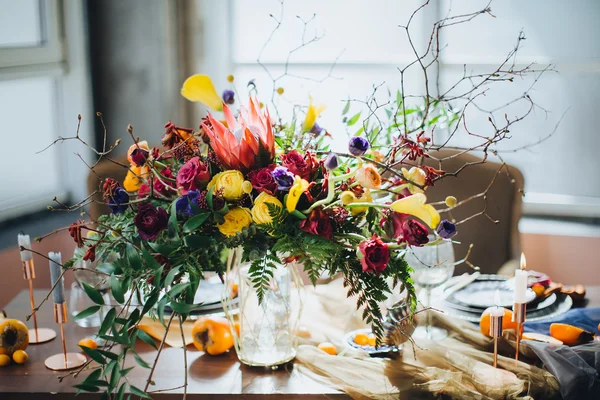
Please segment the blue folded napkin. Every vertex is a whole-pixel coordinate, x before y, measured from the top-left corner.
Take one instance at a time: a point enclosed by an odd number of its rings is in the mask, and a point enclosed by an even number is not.
[[[565,313],[553,319],[545,320],[542,322],[525,322],[524,327],[524,331],[541,333],[542,334],[549,335],[549,328],[552,323],[563,323],[575,326],[588,331],[596,333],[600,322],[600,308],[579,308],[575,309],[572,309]]]

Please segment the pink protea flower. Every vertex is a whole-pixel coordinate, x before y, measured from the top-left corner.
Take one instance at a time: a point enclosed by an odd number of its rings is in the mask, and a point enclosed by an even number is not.
[[[248,108],[242,107],[240,116],[236,119],[227,105],[223,104],[223,112],[226,120],[227,126],[208,113],[208,123],[201,124],[210,141],[211,147],[227,169],[233,169],[247,172],[258,167],[264,167],[271,163],[275,153],[273,132],[268,111],[261,111],[257,102],[250,97]]]

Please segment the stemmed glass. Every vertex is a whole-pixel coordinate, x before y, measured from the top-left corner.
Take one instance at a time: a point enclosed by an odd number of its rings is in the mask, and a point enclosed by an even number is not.
[[[441,285],[451,278],[454,272],[455,260],[453,247],[451,241],[430,237],[430,244],[420,247],[409,247],[405,256],[405,260],[413,270],[412,277],[416,284],[423,288],[425,292],[425,300],[421,299],[421,303],[426,308],[431,306],[431,295],[432,289]],[[412,336],[416,338],[435,340],[441,340],[448,336],[448,332],[445,329],[432,326],[431,319],[432,315],[430,310],[426,311],[427,318],[425,326],[418,326]]]

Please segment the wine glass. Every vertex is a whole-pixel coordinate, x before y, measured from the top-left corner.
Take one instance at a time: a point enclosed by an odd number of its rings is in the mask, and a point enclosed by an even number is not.
[[[435,238],[431,238],[430,244],[420,247],[409,247],[405,256],[405,260],[413,270],[412,277],[416,284],[423,288],[425,292],[425,300],[421,299],[421,303],[426,308],[431,306],[431,293],[432,289],[441,285],[451,278],[454,272],[455,258],[451,240],[443,240]],[[431,323],[431,312],[429,309],[426,313],[427,317],[425,325],[417,327],[412,337],[433,340],[440,340],[448,336],[448,332],[444,328],[433,327]]]

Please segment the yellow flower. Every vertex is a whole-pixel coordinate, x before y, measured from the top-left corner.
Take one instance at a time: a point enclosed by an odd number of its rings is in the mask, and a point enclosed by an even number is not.
[[[247,181],[244,181],[242,185],[242,189],[243,193],[248,194],[250,194],[252,191],[253,187],[251,182],[246,180]]]
[[[391,204],[391,209],[396,212],[415,216],[425,222],[430,228],[435,229],[440,221],[440,216],[436,209],[429,204],[426,204],[426,196],[421,193],[417,193],[398,200]]]
[[[346,205],[359,202],[372,202],[373,200],[369,189],[365,189],[365,190],[361,197],[357,198],[355,194],[351,191],[345,191],[341,193],[340,198],[343,205]],[[350,214],[354,216],[367,211],[369,207],[349,207]]]
[[[278,87],[280,88],[277,88],[276,92],[280,95],[283,95],[284,91],[284,88],[282,87]]]
[[[347,205],[352,203],[356,201],[356,197],[353,192],[349,191],[345,191],[341,193],[340,198],[341,201],[343,205]]]
[[[227,81],[231,83],[234,81],[234,76],[230,74],[230,75],[227,76]]]
[[[424,191],[416,185],[424,186],[425,184],[427,175],[421,168],[413,167],[409,170],[405,169],[407,168],[402,168],[402,173],[405,178],[409,181],[407,185],[407,189],[413,194],[418,193],[423,193]]]
[[[296,175],[294,182],[289,191],[288,196],[286,201],[286,205],[288,212],[292,212],[296,210],[296,207],[299,200],[304,191],[308,189],[309,183],[305,180]]]
[[[184,83],[181,90],[182,96],[191,101],[195,102],[199,102],[217,111],[221,111],[223,108],[223,103],[221,98],[217,93],[211,79],[207,75],[197,74],[188,78]]]
[[[237,170],[226,170],[228,171],[221,172],[215,175],[208,184],[207,189],[210,190],[214,188],[214,192],[222,190],[223,196],[226,200],[236,200],[240,198],[244,192],[244,178],[241,172]]]
[[[456,197],[452,196],[447,196],[445,200],[445,204],[449,207],[453,207],[457,204],[457,200]]]
[[[362,187],[370,189],[378,189],[381,185],[381,177],[379,173],[375,167],[369,164],[361,168],[356,172],[355,179]]]
[[[217,225],[217,227],[221,233],[227,236],[234,236],[242,231],[242,229],[249,226],[252,221],[252,217],[249,209],[241,207],[231,208],[228,213],[224,215],[224,223]]]
[[[265,192],[261,192],[254,201],[254,205],[251,211],[253,221],[258,224],[262,224],[271,223],[273,219],[272,218],[269,212],[268,203],[275,205],[283,209],[282,203],[275,197]]]
[[[321,105],[315,106],[312,101],[312,97],[309,97],[309,104],[305,119],[303,124],[303,128],[305,132],[310,131],[315,124],[317,119],[320,114],[326,107],[325,105]]]
[[[148,168],[144,166],[145,167],[138,167],[132,166],[129,170],[123,183],[124,189],[129,192],[133,192],[137,191],[143,182],[143,181],[148,175]]]

